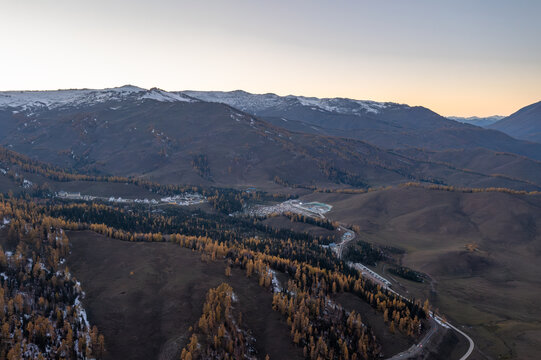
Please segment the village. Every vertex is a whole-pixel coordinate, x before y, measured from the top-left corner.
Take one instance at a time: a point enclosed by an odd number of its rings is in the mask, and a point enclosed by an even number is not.
[[[138,204],[157,205],[166,205],[189,206],[203,203],[207,201],[203,195],[196,193],[183,193],[179,195],[165,197],[158,200],[145,198],[143,199],[132,199],[112,196],[110,197],[102,197],[82,194],[79,192],[73,192],[59,191],[54,196],[61,199],[72,200],[93,201],[98,200],[113,203]]]

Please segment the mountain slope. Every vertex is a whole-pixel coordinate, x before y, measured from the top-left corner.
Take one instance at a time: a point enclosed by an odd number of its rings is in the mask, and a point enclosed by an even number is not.
[[[293,133],[273,126],[224,105],[194,101],[159,101],[149,97],[157,90],[141,91],[136,89],[112,97],[96,96],[106,101],[78,101],[74,103],[60,101],[58,96],[48,104],[43,99],[33,100],[30,105],[13,101],[0,112],[0,124],[4,130],[0,136],[0,141],[9,148],[58,165],[113,174],[134,175],[146,175],[166,182],[185,183],[205,182],[231,185],[272,182],[276,175],[293,183],[333,183],[323,171],[324,166],[343,167],[363,172],[363,180],[369,183],[377,181],[394,182],[406,177],[396,171],[403,167],[396,157],[367,144],[359,142],[346,145],[343,140],[333,144],[328,139]],[[330,154],[325,154],[325,147],[334,149]]]
[[[0,109],[0,145],[43,161],[78,170],[117,175],[144,176],[163,183],[208,184],[227,186],[255,185],[262,187],[275,187],[281,184],[323,187],[370,187],[415,181],[470,187],[504,187],[539,191],[541,184],[536,178],[516,176],[494,176],[488,171],[475,172],[417,154],[398,153],[380,148],[358,140],[287,130],[223,104],[200,101],[184,94],[170,93],[157,89],[146,90],[130,86],[120,88],[99,90],[70,90],[54,92],[32,92],[2,93],[4,101]],[[340,107],[347,117],[358,111],[376,113],[386,107],[403,106],[394,104],[380,106],[370,103],[348,108],[349,101],[336,103],[331,101],[326,103],[327,108]]]
[[[541,162],[511,153],[495,152],[481,148],[464,150],[462,149],[458,150],[432,151],[427,150],[410,148],[411,149],[397,150],[398,153],[420,160],[424,160],[436,163],[446,164],[462,169],[491,175],[517,179],[519,178],[528,182],[537,183],[541,183]]]
[[[521,109],[509,116],[489,126],[492,129],[498,130],[520,139],[541,143],[541,101],[525,107]]]
[[[273,94],[251,94],[243,91],[223,92],[183,91],[182,94],[206,101],[225,103],[260,117],[276,125],[295,131],[346,137],[365,141],[384,148],[397,149],[415,147],[433,150],[452,149],[474,149],[479,147],[494,151],[514,153],[541,160],[541,146],[517,140],[497,131],[489,130],[447,119],[424,107],[416,107],[388,102],[382,103],[339,98],[329,99],[308,98],[300,96],[287,96],[283,97]]]

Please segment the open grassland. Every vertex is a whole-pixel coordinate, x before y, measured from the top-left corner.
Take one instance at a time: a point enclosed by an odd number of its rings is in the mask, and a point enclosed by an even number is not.
[[[273,228],[281,229],[285,229],[300,233],[307,233],[313,236],[318,237],[332,237],[339,241],[341,234],[335,230],[331,230],[327,229],[314,225],[304,223],[296,221],[292,221],[288,218],[284,216],[274,216],[276,217],[271,217],[262,221],[263,224],[269,226]]]
[[[288,326],[279,313],[272,310],[272,293],[258,285],[257,279],[247,278],[242,270],[234,268],[231,277],[225,277],[225,263],[221,261],[203,262],[199,253],[168,243],[129,242],[116,240],[88,231],[78,231],[68,233],[72,249],[68,262],[71,271],[81,283],[87,295],[83,301],[91,323],[96,324],[105,335],[108,358],[153,359],[177,359],[182,347],[186,346],[190,335],[189,329],[199,318],[207,290],[225,281],[232,286],[238,301],[235,305],[242,314],[243,323],[256,340],[255,345],[260,358],[268,354],[271,359],[302,359],[302,349],[293,344]],[[386,355],[392,355],[404,350],[412,344],[413,340],[400,333],[391,333],[380,313],[376,313],[368,304],[351,294],[339,294],[335,301],[349,311],[355,310],[373,330]],[[288,281],[288,275],[278,272],[278,279],[283,285]]]
[[[223,282],[229,282],[239,300],[238,304],[246,325],[253,333],[258,351],[263,359],[266,353],[275,359],[293,359],[302,357],[302,351],[293,344],[290,338],[288,326],[272,308],[272,294],[259,286],[255,280],[249,279],[240,271],[234,271],[230,279],[224,275],[225,263],[220,261],[206,263],[201,261],[198,253],[167,243],[133,243],[110,239],[92,232],[69,232],[72,251],[68,263],[72,272],[81,282],[86,293],[83,303],[88,312],[89,320],[97,325],[104,333],[109,359],[179,359],[181,349],[188,342],[189,330],[200,316],[207,291]]]
[[[351,196],[336,194],[312,194],[302,199],[322,201],[333,205],[333,209],[328,215],[329,219],[361,226],[360,238],[373,243],[398,247],[407,251],[400,259],[403,265],[429,275],[431,282],[419,284],[385,273],[387,277],[396,280],[395,287],[419,298],[429,298],[433,305],[449,318],[452,322],[463,326],[463,330],[472,336],[476,345],[474,356],[479,358],[538,359],[541,342],[541,304],[538,299],[541,292],[541,198],[537,196],[526,196],[497,193],[462,193],[421,189],[401,188]]]

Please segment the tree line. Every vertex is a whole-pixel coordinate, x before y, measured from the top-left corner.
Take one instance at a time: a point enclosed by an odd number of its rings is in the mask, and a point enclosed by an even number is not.
[[[243,269],[249,277],[255,277],[264,288],[271,288],[273,270],[287,274],[290,280],[274,300],[274,309],[283,315],[291,330],[292,341],[302,348],[306,358],[330,357],[349,359],[376,358],[380,352],[378,343],[371,333],[368,324],[355,325],[363,320],[356,315],[352,315],[332,302],[333,295],[340,292],[349,292],[366,301],[386,319],[390,328],[410,336],[417,336],[421,322],[426,316],[426,309],[417,301],[407,301],[365,279],[355,270],[347,266],[333,254],[331,250],[321,248],[316,239],[307,234],[296,236],[294,232],[270,230],[255,220],[231,217],[224,214],[187,213],[174,208],[160,212],[146,212],[143,208],[114,206],[99,204],[57,202],[53,200],[43,200],[39,203],[22,198],[0,199],[1,206],[19,214],[30,223],[43,224],[47,228],[56,228],[76,230],[89,229],[111,237],[129,241],[169,241],[200,252],[203,258],[208,260],[225,259],[231,266]],[[283,306],[287,300],[287,311]]]
[[[102,358],[105,353],[105,340],[96,327],[90,327],[81,304],[83,292],[78,282],[70,273],[64,261],[69,251],[69,242],[62,226],[64,222],[42,216],[33,205],[21,200],[6,201],[0,198],[0,217],[7,227],[7,244],[16,244],[13,250],[7,251],[0,247],[0,271],[2,275],[0,279],[0,359],[79,359]]]

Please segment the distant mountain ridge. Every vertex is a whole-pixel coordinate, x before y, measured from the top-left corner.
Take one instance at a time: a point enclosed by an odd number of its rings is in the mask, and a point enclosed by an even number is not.
[[[224,103],[244,111],[256,114],[274,109],[286,109],[296,105],[300,105],[324,111],[347,115],[359,115],[363,113],[371,113],[378,114],[381,110],[393,107],[409,107],[405,105],[389,102],[379,102],[368,100],[357,100],[346,98],[320,98],[290,95],[284,96],[279,96],[273,93],[261,94],[253,94],[240,90],[228,92],[214,91],[187,91],[178,92],[204,101]]]
[[[155,88],[148,90],[138,87],[130,85],[126,85],[121,87],[102,89],[74,89],[42,91],[12,91],[0,92],[0,109],[13,108],[20,108],[21,110],[42,109],[53,109],[65,106],[78,106],[89,105],[114,101],[122,101],[130,99],[135,100],[151,99],[166,102],[191,102],[196,101],[181,94],[168,92]]]
[[[502,133],[451,120],[421,106],[411,106],[389,102],[377,102],[338,98],[328,99],[308,98],[294,95],[280,96],[273,94],[252,94],[239,90],[230,92],[210,91],[183,91],[178,93],[205,101],[226,104],[262,118],[271,123],[289,130],[313,134],[337,136],[365,141],[383,148],[390,149],[425,148],[434,151],[484,148],[492,151],[514,153],[541,160],[541,147],[514,139]]]
[[[469,124],[481,127],[486,127],[504,118],[506,116],[495,115],[494,116],[482,117],[473,116],[471,117],[463,117],[451,116],[447,116],[447,118],[452,120],[467,124]]]
[[[521,139],[541,143],[541,101],[527,106],[521,109],[507,117],[489,126],[489,128],[501,131],[519,139]]]
[[[223,103],[255,115],[269,119],[275,117],[282,121],[277,125],[285,126],[282,122],[293,121],[298,121],[317,126],[321,126],[337,130],[352,130],[362,128],[368,128],[380,125],[384,126],[402,126],[405,121],[409,127],[430,127],[431,123],[427,117],[440,116],[430,110],[422,107],[412,107],[408,105],[389,102],[379,102],[368,100],[359,100],[344,98],[321,98],[298,96],[294,95],[280,96],[271,93],[265,94],[253,94],[240,90],[230,92],[210,91],[183,91],[179,93],[204,101],[211,102]],[[423,113],[423,117],[418,117],[414,123],[410,123],[407,118],[395,118],[391,115],[411,111]],[[453,126],[453,122],[443,119],[447,122],[446,126]]]

